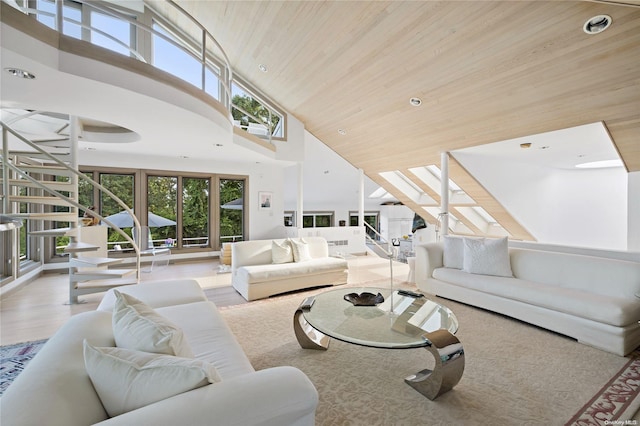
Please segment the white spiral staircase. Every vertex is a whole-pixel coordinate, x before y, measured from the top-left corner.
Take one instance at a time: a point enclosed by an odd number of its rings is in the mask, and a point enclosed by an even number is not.
[[[77,170],[78,119],[69,116],[68,126],[64,126],[66,133],[60,132],[59,137],[31,141],[12,127],[13,123],[42,113],[26,110],[21,116],[12,118],[11,123],[1,121],[3,146],[1,159],[2,173],[2,215],[7,218],[29,221],[33,224],[27,227],[28,238],[54,238],[64,236],[70,239],[63,252],[69,255],[69,304],[81,303],[77,296],[105,291],[112,287],[138,283],[140,275],[140,252],[138,244],[122,230],[103,217],[78,203],[78,179],[84,179],[103,194],[113,199],[132,216],[135,226],[139,230],[140,224],[130,207],[108,190]],[[106,247],[101,247],[81,241],[79,211],[84,211],[116,230],[134,248],[136,259],[135,268],[123,269],[110,268],[126,259],[104,257],[82,256],[87,252],[106,251]],[[64,227],[56,227],[59,222],[69,223]],[[21,206],[28,212],[19,211]]]

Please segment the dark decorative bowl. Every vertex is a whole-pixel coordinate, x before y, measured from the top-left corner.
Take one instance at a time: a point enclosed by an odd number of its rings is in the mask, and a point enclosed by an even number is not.
[[[355,306],[375,306],[381,303],[385,300],[381,293],[375,294],[367,292],[360,293],[362,294],[352,293],[346,294],[344,297],[345,300],[351,303]]]

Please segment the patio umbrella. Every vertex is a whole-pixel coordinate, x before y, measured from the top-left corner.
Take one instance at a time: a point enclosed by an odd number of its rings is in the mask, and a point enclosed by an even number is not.
[[[243,198],[239,198],[234,200],[233,200],[222,205],[221,207],[224,209],[230,209],[239,210],[243,209]]]
[[[122,211],[115,214],[106,217],[105,219],[108,220],[115,225],[121,228],[129,228],[134,226],[132,217],[125,211]],[[172,220],[158,215],[151,212],[148,213],[148,227],[158,227],[171,226],[176,225],[176,222]]]

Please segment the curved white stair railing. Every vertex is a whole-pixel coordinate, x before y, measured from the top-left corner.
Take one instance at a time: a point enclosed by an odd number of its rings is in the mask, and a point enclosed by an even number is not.
[[[3,215],[14,218],[32,220],[64,221],[70,223],[70,228],[54,229],[32,233],[36,236],[52,237],[64,235],[70,237],[70,244],[64,249],[69,255],[69,274],[70,278],[69,291],[69,304],[79,303],[78,296],[102,291],[123,284],[100,284],[97,280],[123,277],[135,271],[137,283],[140,277],[140,249],[138,244],[120,228],[96,212],[80,204],[77,199],[78,178],[87,182],[112,199],[132,217],[134,227],[139,231],[141,226],[133,211],[120,199],[105,187],[89,178],[53,154],[47,151],[15,130],[0,120],[0,126],[3,131],[3,149],[2,153],[3,179]],[[85,244],[77,240],[77,230],[78,214],[73,208],[83,211],[107,224],[132,245],[136,256],[136,268],[132,270],[110,270],[101,268],[123,261],[118,259],[86,258],[78,259],[75,254],[79,252],[98,250],[96,246]],[[20,156],[28,157],[32,155],[38,158],[38,162],[46,161],[55,165],[39,166],[13,164],[10,158],[17,155],[8,148],[8,133],[35,151],[19,151]],[[11,211],[11,205],[19,202],[73,207],[66,213],[20,213]],[[72,184],[64,188],[64,192],[68,192],[69,196],[62,194],[60,190],[60,182],[38,180],[28,174],[30,170],[41,170],[48,174],[54,175],[73,176]],[[12,195],[11,187],[25,186],[26,182],[30,182],[29,186],[41,189],[52,197],[36,197]],[[9,171],[13,173],[21,179],[9,180]],[[94,270],[88,270],[92,266]]]

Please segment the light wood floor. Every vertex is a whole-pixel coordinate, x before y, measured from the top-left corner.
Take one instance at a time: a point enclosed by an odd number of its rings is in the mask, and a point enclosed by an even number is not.
[[[80,297],[86,303],[73,305],[64,304],[68,301],[68,274],[47,273],[15,292],[0,300],[0,345],[7,345],[22,342],[48,338],[65,322],[72,316],[79,313],[96,309],[104,293],[93,294]],[[195,262],[172,264],[166,267],[155,268],[151,273],[141,273],[141,282],[188,277],[197,279],[203,289],[231,285],[231,275],[227,273],[218,274],[219,264],[217,260],[208,260]],[[362,283],[389,277],[389,261],[373,256],[357,256],[349,260],[349,283]],[[394,277],[401,280],[406,280],[409,270],[408,265],[394,261]]]

